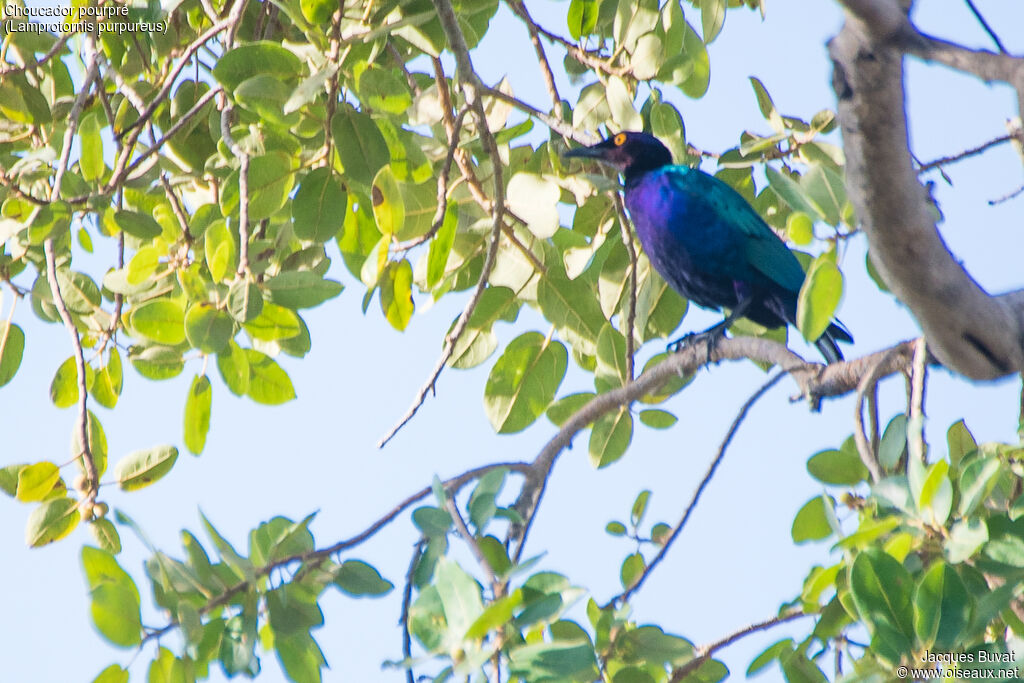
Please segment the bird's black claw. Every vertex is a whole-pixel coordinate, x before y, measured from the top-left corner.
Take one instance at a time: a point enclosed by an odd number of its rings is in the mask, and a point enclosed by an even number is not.
[[[672,342],[667,345],[666,350],[671,353],[676,353],[696,344],[703,343],[706,345],[706,365],[711,363],[711,354],[717,343],[725,335],[725,329],[717,329],[713,328],[699,333],[689,333]]]

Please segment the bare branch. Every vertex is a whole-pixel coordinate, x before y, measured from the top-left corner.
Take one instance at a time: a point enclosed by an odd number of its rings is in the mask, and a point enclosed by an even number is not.
[[[364,530],[352,537],[323,548],[278,559],[254,570],[253,582],[243,580],[228,588],[222,593],[199,608],[199,614],[204,615],[231,602],[236,595],[251,588],[257,582],[279,568],[298,562],[303,566],[296,574],[292,581],[299,581],[305,573],[330,556],[361,544],[373,536],[411,506],[433,493],[433,488],[428,486],[409,496]],[[495,463],[472,469],[443,482],[444,489],[449,496],[454,496],[467,484],[498,468],[523,473],[529,468],[529,464],[518,462]],[[157,638],[177,626],[179,622],[174,617],[168,624],[147,634],[140,643],[140,647],[153,638]]]
[[[997,137],[982,144],[956,154],[939,158],[929,162],[921,164],[918,169],[918,173],[922,173],[978,155],[998,145],[1014,140],[1018,140],[1024,145],[1024,130],[1018,130],[1017,132]]]
[[[710,482],[724,457],[727,449],[750,409],[761,397],[788,373],[784,370],[778,372],[753,393],[743,405],[735,418],[703,477],[695,491],[681,518],[673,528],[655,556],[632,585],[609,601],[607,607],[617,603],[624,604],[635,593],[639,590],[654,570],[662,561],[685,526],[696,507],[704,491]]]
[[[907,341],[890,348],[856,359],[824,366],[806,361],[783,345],[763,338],[740,337],[719,339],[709,350],[707,344],[697,344],[685,348],[639,376],[636,380],[618,388],[596,396],[565,422],[557,433],[545,444],[532,463],[526,481],[514,506],[525,521],[522,527],[510,531],[510,542],[518,543],[512,561],[518,562],[522,554],[526,539],[556,460],[563,450],[570,446],[576,435],[605,414],[630,404],[662,386],[669,378],[689,374],[708,363],[747,359],[778,366],[792,377],[800,388],[800,395],[807,400],[812,410],[817,410],[824,398],[837,397],[851,392],[857,388],[863,376],[877,364],[882,377],[902,371],[908,367],[913,350],[913,342]]]
[[[1008,52],[998,36],[977,8],[972,0],[964,0],[976,19],[995,44],[1001,53],[1008,54]]]
[[[927,193],[919,182],[909,153],[903,85],[903,50],[945,63],[958,61],[973,74],[1024,84],[1024,60],[971,50],[923,36],[912,27],[895,0],[846,0],[847,20],[839,34],[829,44],[834,66],[833,86],[838,98],[838,109],[847,161],[847,183],[850,198],[869,241],[872,258],[890,289],[913,312],[938,360],[951,369],[973,379],[994,379],[1024,368],[1024,290],[994,297],[983,290],[947,248],[937,230]]]
[[[884,475],[883,471],[877,458],[877,441],[876,436],[878,431],[877,412],[877,407],[870,408],[872,412],[872,437],[870,442],[866,435],[863,420],[864,405],[866,396],[877,396],[877,386],[882,376],[885,366],[894,350],[890,350],[889,354],[879,357],[858,384],[856,397],[854,419],[855,424],[854,439],[862,462],[868,470],[873,483],[879,481]]]
[[[539,37],[539,30],[537,25],[533,20],[522,0],[510,0],[509,6],[526,24],[530,37],[531,42],[534,48],[546,87],[551,98],[553,107],[552,111],[556,118],[560,118],[562,103],[554,79],[554,75]]]
[[[492,593],[495,598],[500,597],[500,584],[489,561],[481,549],[475,537],[470,531],[457,507],[453,496],[448,496],[445,501],[444,508],[449,514],[459,534],[467,544],[473,556],[486,575],[488,582],[492,589]]]
[[[800,610],[790,610],[770,619],[750,625],[722,639],[698,649],[698,653],[695,658],[672,672],[671,683],[678,683],[682,681],[691,673],[701,666],[704,662],[718,651],[749,635],[770,629],[775,626],[803,617],[812,616]]]
[[[88,396],[86,365],[80,337],[61,293],[57,275],[53,239],[44,240],[44,253],[46,261],[47,277],[54,302],[60,317],[71,339],[77,372],[78,404],[76,427],[78,438],[81,444],[81,458],[86,481],[86,489],[83,493],[86,502],[94,501],[98,492],[99,478],[91,448],[88,430],[89,413],[87,404]]]
[[[473,68],[466,44],[451,4],[446,0],[433,0],[450,48],[455,55],[458,77],[463,87],[468,105],[473,111],[484,147],[491,159],[493,182],[493,198],[490,202],[490,211],[492,215],[492,227],[489,246],[480,277],[472,296],[446,339],[441,356],[430,377],[422,387],[406,415],[378,443],[379,448],[383,447],[402,427],[410,421],[423,403],[428,392],[433,389],[444,367],[450,359],[458,340],[467,328],[469,320],[482,295],[495,263],[501,233],[504,227],[505,191],[501,158],[495,141],[488,126],[480,94],[479,80]],[[440,91],[443,86],[444,77],[441,69],[438,86]],[[435,69],[440,69],[440,62],[435,59]]]
[[[221,111],[220,124],[222,136],[229,149],[239,160],[239,177],[238,181],[239,189],[239,219],[238,223],[239,233],[239,259],[237,269],[237,274],[242,277],[248,272],[249,266],[248,252],[249,248],[249,220],[248,215],[249,193],[248,181],[250,157],[238,144],[234,139],[231,132],[231,123],[233,116],[233,107],[224,96],[221,100]],[[237,0],[235,5],[240,4],[245,0]]]

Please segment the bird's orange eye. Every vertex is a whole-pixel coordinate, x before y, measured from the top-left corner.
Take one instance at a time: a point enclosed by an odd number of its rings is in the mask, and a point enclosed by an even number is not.
[[[616,146],[622,146],[626,141],[627,137],[625,133],[619,133],[614,137],[613,141]]]

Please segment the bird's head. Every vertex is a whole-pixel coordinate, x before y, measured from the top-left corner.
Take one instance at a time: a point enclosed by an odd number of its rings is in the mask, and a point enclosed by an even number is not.
[[[614,167],[628,176],[672,164],[672,158],[668,149],[655,137],[647,133],[626,131],[618,133],[593,146],[574,149],[563,154],[567,158],[585,158],[594,159]]]

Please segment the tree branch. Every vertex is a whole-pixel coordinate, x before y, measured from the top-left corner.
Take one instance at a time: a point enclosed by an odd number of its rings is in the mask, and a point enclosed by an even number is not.
[[[605,608],[618,603],[625,603],[633,594],[639,590],[658,564],[662,561],[685,526],[696,507],[704,491],[710,482],[724,457],[727,449],[750,409],[761,397],[788,373],[784,370],[778,372],[749,397],[739,411],[698,486],[678,523],[672,528],[671,532],[650,563],[646,565],[643,571],[634,583],[621,593],[611,599]]]
[[[530,466],[526,481],[514,506],[524,520],[523,525],[510,531],[509,542],[517,544],[512,561],[518,562],[522,554],[526,539],[556,460],[563,450],[570,446],[576,435],[605,414],[631,403],[661,387],[669,378],[688,374],[707,364],[728,360],[746,359],[778,366],[792,377],[800,389],[800,396],[807,400],[812,410],[817,410],[824,398],[839,397],[855,390],[863,377],[877,364],[882,377],[907,370],[913,354],[913,341],[905,341],[893,347],[852,360],[824,365],[807,362],[781,344],[764,338],[739,337],[719,339],[710,349],[705,342],[682,349],[626,385],[597,396],[577,411],[543,447]]]
[[[480,83],[472,64],[465,41],[449,0],[433,0],[450,49],[455,55],[458,78],[464,89],[467,105],[472,109],[484,147],[491,159],[493,184],[493,198],[490,202],[492,225],[489,247],[481,273],[473,294],[446,340],[441,356],[428,380],[421,388],[416,398],[404,417],[378,443],[378,448],[382,448],[406,424],[410,421],[423,403],[428,392],[435,387],[437,379],[453,353],[457,342],[466,329],[470,318],[481,298],[495,263],[501,233],[504,227],[505,191],[502,162],[497,145],[489,128],[481,98]],[[444,78],[442,70],[438,88],[442,87]],[[440,65],[435,59],[435,69]]]
[[[834,67],[833,87],[838,98],[838,110],[847,162],[848,193],[869,241],[872,258],[890,289],[913,313],[929,341],[929,347],[945,366],[972,379],[993,379],[1024,369],[1024,290],[990,297],[949,251],[937,230],[926,191],[918,181],[909,150],[903,84],[903,50],[945,63],[956,60],[973,73],[1021,84],[1024,60],[963,48],[919,34],[910,24],[896,0],[845,0],[846,23],[829,45]]]
[[[672,672],[670,683],[678,683],[682,681],[691,673],[701,666],[704,662],[718,651],[749,635],[767,630],[781,624],[803,617],[812,616],[800,610],[792,610],[767,620],[750,625],[722,639],[698,649],[698,653],[695,658]]]

